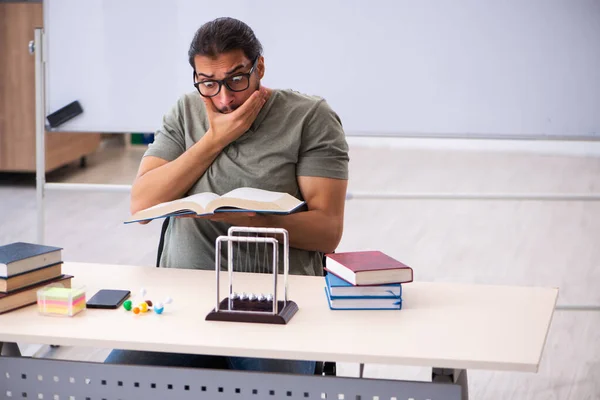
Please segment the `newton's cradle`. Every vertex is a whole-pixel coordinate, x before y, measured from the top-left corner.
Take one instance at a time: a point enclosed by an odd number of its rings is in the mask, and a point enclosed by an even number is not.
[[[289,249],[289,238],[287,230],[280,228],[229,227],[227,236],[219,236],[215,243],[216,300],[216,306],[206,315],[206,320],[240,322],[280,324],[286,324],[298,310],[297,304],[288,299]],[[233,291],[233,272],[237,265],[237,272],[270,272],[273,276],[273,287],[272,294],[256,293],[238,293]],[[228,298],[220,299],[221,251],[223,242],[227,244]],[[258,262],[258,246],[263,245],[263,263],[255,262],[252,268],[244,267],[248,265],[249,251],[246,252],[246,260],[240,257],[240,244],[245,245],[247,250],[251,246],[255,246],[255,256]],[[274,235],[283,236],[283,277],[284,281],[283,300],[279,299],[277,294],[278,284],[279,258],[279,242]],[[268,268],[268,246],[272,247],[271,255],[272,259],[271,269]],[[234,250],[236,246],[238,256],[234,264]],[[257,236],[247,236],[253,234]]]

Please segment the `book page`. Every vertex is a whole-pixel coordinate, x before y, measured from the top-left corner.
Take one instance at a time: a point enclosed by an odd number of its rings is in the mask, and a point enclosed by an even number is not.
[[[214,200],[220,197],[216,194],[211,192],[202,192],[204,193],[200,193],[189,196],[181,200],[189,201],[193,202],[202,206],[204,210],[208,204],[209,203],[213,200]]]
[[[204,210],[209,202],[220,197],[214,193],[210,192],[203,192],[186,197],[165,202],[158,204],[148,208],[143,211],[149,211],[154,210],[160,208],[164,208],[165,206],[176,205],[180,203],[189,201],[200,205]]]
[[[221,196],[223,198],[234,198],[254,201],[258,201],[267,203],[271,202],[275,202],[286,194],[282,193],[269,191],[254,188],[242,187],[233,190]]]
[[[199,214],[203,214],[206,209],[206,205],[212,201],[220,197],[214,193],[206,192],[196,194],[183,198],[161,203],[143,210],[137,212],[129,219],[124,222],[129,223],[142,220],[152,219],[171,214],[175,215],[186,211],[186,213],[193,212]]]

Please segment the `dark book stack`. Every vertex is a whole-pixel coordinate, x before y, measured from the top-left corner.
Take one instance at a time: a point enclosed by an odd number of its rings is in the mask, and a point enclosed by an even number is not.
[[[37,291],[41,288],[48,285],[71,288],[71,276],[62,274],[62,248],[22,242],[17,242],[0,246],[0,314],[36,303],[37,299]]]

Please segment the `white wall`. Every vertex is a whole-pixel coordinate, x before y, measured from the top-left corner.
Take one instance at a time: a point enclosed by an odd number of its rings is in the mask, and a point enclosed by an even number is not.
[[[324,96],[341,117],[348,135],[408,135],[600,136],[600,1],[591,0],[509,0],[500,2],[469,0],[417,0],[329,1],[307,0],[300,2],[233,0],[221,3],[193,0],[134,0],[126,2],[115,0],[47,0],[45,13],[48,48],[48,109],[49,113],[78,98],[86,112],[62,127],[66,130],[153,132],[159,125],[162,116],[182,92],[193,90],[186,50],[195,30],[205,21],[227,14],[248,21],[264,45],[267,70],[265,85],[291,89]]]

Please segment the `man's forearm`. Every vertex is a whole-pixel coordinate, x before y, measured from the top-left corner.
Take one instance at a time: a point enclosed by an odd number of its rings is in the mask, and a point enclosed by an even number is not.
[[[337,247],[341,239],[343,230],[343,217],[334,216],[330,216],[319,210],[313,210],[311,211],[301,212],[283,216],[275,215],[259,215],[255,217],[248,217],[249,222],[247,226],[258,227],[265,227],[282,228],[287,230],[289,234],[290,246],[301,249],[326,253],[333,252]]]
[[[176,159],[161,166],[145,173],[136,179],[132,187],[131,198],[131,209],[133,213],[160,203],[180,198],[198,181],[222,150],[222,146],[216,141],[207,133],[204,137]]]

